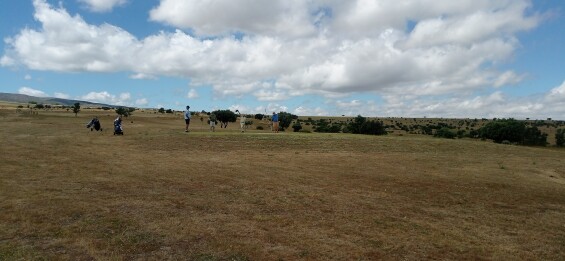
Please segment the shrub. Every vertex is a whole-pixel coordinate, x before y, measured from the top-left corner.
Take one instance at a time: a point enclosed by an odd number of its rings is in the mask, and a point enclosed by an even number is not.
[[[316,132],[325,133],[339,133],[341,130],[342,132],[342,127],[340,123],[332,123],[329,121],[325,119],[321,119],[316,122],[315,130]]]
[[[359,115],[346,126],[347,131],[356,134],[380,135],[387,134],[386,130],[382,121],[368,121],[366,118]]]
[[[556,145],[559,147],[563,147],[565,144],[565,129],[558,129],[556,132],[555,137],[556,141]]]
[[[264,129],[263,126],[257,126],[256,129],[259,130],[263,130]]]
[[[526,145],[535,146],[546,146],[547,144],[547,134],[543,134],[537,127],[530,127],[525,130],[523,139],[522,144]]]
[[[455,133],[450,129],[446,127],[442,127],[441,129],[438,129],[434,135],[434,137],[436,137],[452,139],[456,137],[456,133]]]
[[[296,132],[297,132],[301,130],[302,128],[301,124],[299,122],[295,123],[292,127],[295,133]]]
[[[488,123],[479,130],[479,135],[481,138],[490,139],[497,143],[501,143],[503,140],[507,140],[511,142],[522,142],[526,128],[524,123],[513,119],[504,119],[500,120],[494,120]]]
[[[497,143],[502,143],[505,139],[509,142],[525,145],[544,146],[547,144],[547,134],[542,134],[537,127],[527,127],[525,122],[512,119],[496,119],[479,129],[479,137],[483,139],[490,139]]]

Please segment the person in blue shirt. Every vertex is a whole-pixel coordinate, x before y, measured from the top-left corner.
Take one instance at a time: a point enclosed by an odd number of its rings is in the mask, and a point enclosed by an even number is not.
[[[274,111],[271,119],[272,121],[272,127],[273,129],[272,130],[276,132],[274,133],[278,133],[279,129],[279,121],[277,112],[276,114]]]
[[[185,132],[189,132],[188,128],[189,128],[190,121],[191,117],[190,111],[189,110],[190,106],[186,106],[186,111],[184,113],[184,117],[186,126],[185,128]]]

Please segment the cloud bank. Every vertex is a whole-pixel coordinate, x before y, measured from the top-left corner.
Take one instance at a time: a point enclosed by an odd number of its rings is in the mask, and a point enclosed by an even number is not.
[[[210,85],[218,95],[251,95],[259,101],[277,102],[304,95],[320,95],[336,102],[335,98],[354,93],[371,93],[385,97],[387,111],[402,113],[440,112],[436,108],[459,111],[472,110],[508,101],[500,91],[488,96],[470,97],[478,91],[498,88],[520,82],[525,76],[518,72],[500,69],[499,65],[511,60],[519,44],[516,34],[536,28],[541,20],[540,14],[530,13],[531,0],[462,0],[458,1],[406,0],[400,4],[394,0],[362,0],[348,1],[326,0],[239,0],[200,1],[196,0],[162,0],[149,13],[149,20],[179,28],[173,31],[162,31],[144,38],[138,38],[121,28],[110,24],[94,25],[87,22],[79,15],[71,15],[62,7],[53,7],[44,0],[34,0],[35,18],[42,25],[39,29],[25,28],[18,35],[5,39],[8,47],[0,62],[1,66],[24,66],[31,69],[64,72],[131,72],[132,79],[154,79],[159,76],[172,76],[190,79],[191,86]],[[118,0],[81,0],[94,10],[105,11],[126,2]],[[401,104],[413,106],[412,109],[397,110]],[[308,109],[301,106],[302,111],[324,111],[319,108]]]

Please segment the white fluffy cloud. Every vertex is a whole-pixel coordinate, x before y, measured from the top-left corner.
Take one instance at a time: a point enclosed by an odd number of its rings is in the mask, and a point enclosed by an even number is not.
[[[300,115],[319,116],[327,116],[331,114],[325,109],[320,107],[312,108],[300,106],[296,108],[292,113],[296,115]]]
[[[116,6],[118,6],[123,5],[127,3],[127,0],[77,0],[80,2],[84,3],[91,11],[96,12],[106,12],[110,11]]]
[[[66,99],[70,99],[71,96],[67,94],[63,93],[55,92],[53,96],[53,97],[57,98]]]
[[[478,90],[501,87],[520,82],[525,76],[511,70],[498,70],[496,65],[509,61],[520,44],[515,34],[536,27],[540,21],[539,14],[530,14],[531,0],[470,0],[448,1],[426,0],[404,0],[401,5],[395,0],[355,0],[349,1],[327,0],[275,0],[271,1],[249,0],[222,0],[214,1],[180,0],[160,0],[159,5],[148,12],[151,20],[190,30],[192,35],[179,30],[172,32],[163,31],[140,39],[121,28],[110,24],[92,25],[78,15],[71,15],[62,7],[53,7],[44,0],[34,0],[35,18],[41,25],[40,29],[26,28],[6,40],[7,49],[0,61],[1,66],[21,65],[34,70],[105,72],[129,71],[134,79],[150,79],[157,76],[174,76],[190,78],[192,86],[211,85],[217,94],[240,97],[250,95],[261,101],[281,101],[294,96],[313,94],[334,97],[351,93],[376,93],[386,97],[402,97],[408,93],[412,98],[387,105],[386,111],[394,112],[399,104],[415,106],[416,110],[433,113],[439,108],[464,110],[460,103],[473,102],[459,97],[444,103],[433,103],[435,96],[465,97]],[[81,0],[94,10],[103,11],[126,2],[124,1]],[[478,97],[474,104],[495,106],[494,97]],[[105,101],[120,100],[98,92],[91,95]],[[376,105],[361,106],[366,109]]]
[[[122,93],[118,95],[115,95],[110,93],[106,91],[101,91],[103,92],[89,92],[88,94],[78,97],[78,99],[92,102],[109,104],[112,105],[121,105],[126,106],[131,105],[131,94],[129,93]]]
[[[484,64],[503,61],[511,56],[518,43],[514,37],[515,33],[532,28],[537,22],[536,17],[524,15],[530,1],[523,0],[513,1],[504,0],[484,1],[466,0],[455,3],[438,1],[409,1],[399,7],[391,1],[298,1],[281,1],[267,2],[255,0],[231,1],[186,1],[164,0],[151,13],[152,19],[195,30],[204,34],[224,34],[234,30],[248,32],[241,40],[228,36],[202,40],[178,30],[172,33],[163,32],[140,39],[118,27],[107,24],[97,26],[89,24],[78,15],[72,16],[64,9],[53,7],[43,0],[34,0],[35,18],[43,25],[41,30],[25,29],[7,41],[10,51],[3,59],[9,65],[14,61],[36,70],[109,72],[118,71],[134,71],[134,78],[142,78],[146,75],[167,75],[189,77],[196,83],[211,84],[221,91],[227,86],[246,85],[273,79],[280,85],[285,85],[301,92],[408,91],[424,94],[442,93],[499,84],[500,75],[514,72],[498,72]],[[417,22],[413,31],[405,31],[406,24],[413,20]],[[304,28],[309,33],[297,33],[288,28]],[[226,13],[216,19],[210,19],[210,13]],[[419,13],[423,2],[427,3],[424,13]],[[496,24],[485,30],[483,24]]]
[[[21,87],[18,91],[19,94],[21,94],[38,97],[48,97],[48,96],[45,92],[28,87]]]
[[[364,116],[388,116],[425,117],[472,118],[478,117],[495,118],[506,118],[510,117],[523,119],[527,118],[542,119],[549,117],[560,120],[565,114],[565,81],[560,85],[545,93],[526,97],[517,97],[506,95],[500,91],[486,95],[454,97],[450,98],[431,96],[426,97],[414,96],[401,96],[393,95],[384,97],[385,101],[381,104],[377,104],[373,101],[365,101],[355,100],[334,102],[335,111],[330,111],[327,115],[355,115],[360,114]]]
[[[199,96],[198,92],[194,89],[190,89],[187,95],[187,98],[191,99],[198,98]]]
[[[132,106],[136,105],[139,106],[144,106],[150,103],[147,98],[140,98],[132,102],[131,95],[132,94],[128,93],[112,94],[106,91],[100,92],[90,92],[84,95],[80,96],[74,97],[74,99],[87,101],[91,102],[102,103],[113,105]],[[19,94],[21,94],[38,97],[52,97],[66,99],[70,99],[71,95],[59,92],[55,92],[52,96],[48,94],[43,91],[35,89],[28,87],[21,87],[18,91]]]
[[[145,106],[150,103],[149,102],[146,98],[140,98],[142,99],[137,99],[135,103],[135,105],[140,106]]]
[[[135,74],[130,75],[131,80],[132,79],[141,80],[154,80],[158,78],[154,76],[149,74],[140,73],[137,73]]]
[[[313,34],[317,31],[309,13],[308,1],[298,0],[273,0],[269,1],[257,0],[241,0],[237,1],[229,0],[206,1],[194,0],[161,0],[159,6],[150,11],[150,18],[155,21],[163,22],[181,28],[193,28],[198,35],[220,35],[235,32],[253,33],[276,36],[281,34],[289,36],[301,36]]]

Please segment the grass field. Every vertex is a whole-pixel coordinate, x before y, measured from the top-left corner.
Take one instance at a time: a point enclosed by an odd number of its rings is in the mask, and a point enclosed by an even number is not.
[[[552,147],[540,148],[495,144],[487,141],[439,139],[421,135],[373,136],[340,134],[290,133],[273,134],[268,131],[237,132],[236,124],[211,134],[198,120],[193,121],[191,133],[185,133],[183,120],[178,116],[136,113],[124,123],[125,136],[113,136],[110,129],[113,115],[85,111],[75,115],[67,112],[48,112],[31,115],[4,109],[0,114],[0,260],[331,260],[420,259],[485,260],[564,260],[565,253],[565,150]],[[92,132],[84,126],[95,113],[101,117],[103,132]]]

